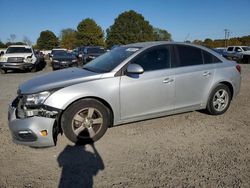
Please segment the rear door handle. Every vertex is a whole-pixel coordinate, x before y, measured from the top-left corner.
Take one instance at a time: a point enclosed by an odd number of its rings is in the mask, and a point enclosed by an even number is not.
[[[174,79],[169,78],[165,78],[163,81],[163,83],[170,83],[174,81]]]
[[[210,76],[212,74],[208,71],[204,71],[206,72],[203,72],[203,76]]]

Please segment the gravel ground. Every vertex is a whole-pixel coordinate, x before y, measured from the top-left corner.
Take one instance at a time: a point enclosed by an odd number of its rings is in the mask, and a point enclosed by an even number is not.
[[[49,72],[49,68],[36,73],[12,73],[5,75],[0,75],[0,105],[1,109],[0,114],[0,187],[98,187],[213,187],[250,187],[250,83],[250,65],[242,65],[242,82],[241,93],[232,103],[227,113],[220,116],[210,116],[197,111],[123,125],[109,129],[103,138],[92,146],[75,146],[63,136],[59,136],[57,147],[41,149],[35,149],[14,144],[11,139],[7,121],[7,113],[8,105],[15,96],[17,88],[20,83],[37,75]]]

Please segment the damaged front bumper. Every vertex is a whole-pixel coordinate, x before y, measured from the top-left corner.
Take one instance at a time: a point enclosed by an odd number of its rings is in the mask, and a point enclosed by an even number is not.
[[[16,98],[9,107],[8,116],[9,127],[12,135],[13,142],[18,144],[25,145],[33,147],[47,147],[56,145],[56,140],[58,133],[58,129],[57,122],[60,112],[60,110],[53,109],[53,111],[42,107],[38,109],[26,110],[20,110],[19,103]]]

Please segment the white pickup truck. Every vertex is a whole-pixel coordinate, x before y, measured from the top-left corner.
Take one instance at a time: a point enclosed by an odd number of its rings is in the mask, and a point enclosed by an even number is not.
[[[228,46],[226,50],[226,57],[230,59],[237,60],[238,60],[243,63],[250,63],[250,47],[246,46]]]
[[[33,72],[37,69],[36,68],[39,59],[36,56],[32,47],[25,45],[12,45],[8,47],[6,51],[0,58],[0,69],[1,73],[6,73],[8,69],[9,70],[13,70],[17,69],[22,70],[29,70]]]

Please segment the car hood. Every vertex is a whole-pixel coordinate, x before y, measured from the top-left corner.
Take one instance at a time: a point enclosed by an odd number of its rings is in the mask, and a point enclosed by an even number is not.
[[[65,69],[53,72],[43,75],[37,77],[32,79],[25,82],[19,86],[18,94],[29,94],[36,93],[44,91],[51,90],[64,87],[78,83],[93,80],[100,79],[102,75],[103,74],[91,72],[84,69],[78,68],[68,68],[66,69]]]
[[[31,53],[12,53],[8,54],[5,54],[2,56],[7,58],[10,57],[22,57],[27,58],[27,56],[31,56],[33,54]]]

